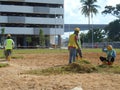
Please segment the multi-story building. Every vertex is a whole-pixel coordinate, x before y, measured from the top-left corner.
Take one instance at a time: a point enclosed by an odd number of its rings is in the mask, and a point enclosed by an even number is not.
[[[16,43],[16,45],[24,46],[28,46],[28,40],[29,36],[32,40],[29,44],[30,46],[34,46],[39,44],[39,33],[40,29],[42,29],[45,36],[45,37],[49,38],[49,41],[45,41],[47,42],[46,45],[53,44],[55,44],[55,37],[59,36],[58,37],[58,45],[60,45],[60,42],[61,36],[64,32],[64,0],[0,0],[0,30],[4,28],[4,34],[6,34],[10,33],[15,41]],[[2,33],[0,33],[0,38],[2,37]]]

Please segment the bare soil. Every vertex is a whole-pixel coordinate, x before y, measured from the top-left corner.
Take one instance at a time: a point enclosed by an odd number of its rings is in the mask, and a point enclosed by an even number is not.
[[[83,90],[120,90],[120,74],[116,74],[98,73],[93,73],[75,74],[69,74],[51,75],[47,76],[41,75],[38,76],[34,75],[21,74],[23,71],[28,70],[35,69],[39,68],[42,69],[46,68],[60,65],[64,65],[68,64],[68,53],[62,53],[56,54],[50,53],[52,54],[20,54],[20,56],[24,57],[21,59],[13,59],[9,62],[4,61],[4,59],[2,59],[1,58],[0,63],[9,63],[10,65],[9,67],[1,68],[0,69],[0,90],[70,90],[75,87],[80,86],[81,86]],[[92,63],[97,65],[102,63],[99,61],[99,56],[105,56],[105,54],[101,53],[83,53],[84,59],[88,60]],[[117,53],[117,57],[115,63],[113,64],[120,64],[120,53]]]

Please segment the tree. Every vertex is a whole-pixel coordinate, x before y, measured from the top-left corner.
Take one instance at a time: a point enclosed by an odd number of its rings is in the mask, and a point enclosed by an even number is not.
[[[94,3],[98,2],[96,1],[98,0],[81,0],[82,6],[82,7],[81,11],[83,15],[84,13],[85,17],[88,17],[89,31],[91,27],[90,26],[90,22],[93,17],[93,13],[94,14],[96,15],[98,12],[97,8],[100,7]],[[93,45],[93,41],[94,43],[93,36],[93,30],[91,34],[92,34],[92,47]]]
[[[116,20],[108,24],[110,25],[106,26],[105,31],[107,34],[108,40],[111,41],[120,41],[120,19]]]
[[[115,7],[111,6],[105,6],[105,10],[101,12],[103,13],[101,14],[110,14],[120,19],[120,4],[116,4],[116,6]]]
[[[94,42],[102,42],[104,40],[105,36],[105,31],[101,29],[96,29],[98,28],[92,30],[94,31],[93,34],[94,38]]]
[[[41,47],[45,46],[45,39],[44,34],[42,29],[40,29],[39,34],[39,42],[40,46],[43,46]]]
[[[28,44],[29,47],[29,45],[32,41],[31,37],[29,36],[30,37],[26,37],[26,40]]]
[[[88,38],[87,38],[85,33],[81,33],[80,35],[80,39],[81,38],[83,42],[87,42]]]
[[[84,16],[85,14],[85,17],[88,17],[88,24],[90,24],[90,20],[92,20],[89,18],[93,18],[93,14],[95,14],[95,16],[98,12],[97,8],[100,6],[93,4],[97,2],[97,0],[81,0],[80,2],[82,3],[82,7],[81,11]],[[89,27],[89,29],[90,29],[90,28]]]
[[[100,29],[96,29],[98,28],[94,29],[93,30],[94,42],[100,42],[104,41],[105,35],[106,35],[104,30]],[[82,39],[83,37],[83,41],[86,42],[90,43],[91,42],[92,30],[90,30],[85,34],[81,33],[80,35]]]
[[[5,31],[5,28],[2,28],[1,31],[2,36],[1,41],[2,46],[4,44],[4,40],[5,36],[4,38]]]
[[[50,36],[49,35],[45,35],[45,46],[48,47],[50,46]]]

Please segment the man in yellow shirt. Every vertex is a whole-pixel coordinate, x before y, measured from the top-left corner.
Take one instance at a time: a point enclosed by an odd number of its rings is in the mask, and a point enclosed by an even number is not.
[[[9,34],[8,33],[7,38],[4,43],[4,51],[6,59],[6,60],[10,61],[11,60],[11,56],[12,50],[14,46],[14,42],[11,38],[11,35]]]
[[[73,62],[75,62],[76,56],[76,50],[80,48],[77,41],[78,41],[78,34],[80,30],[81,29],[77,27],[77,28],[74,29],[74,33],[69,36],[68,48],[69,52],[69,64]]]

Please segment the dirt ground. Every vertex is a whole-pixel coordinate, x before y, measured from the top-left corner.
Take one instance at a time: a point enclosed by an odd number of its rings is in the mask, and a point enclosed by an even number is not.
[[[24,57],[21,59],[13,59],[9,62],[6,62],[11,65],[9,67],[1,68],[0,69],[0,90],[70,90],[75,87],[81,86],[83,90],[120,90],[120,76],[119,74],[115,74],[95,73],[75,74],[54,75],[45,76],[41,75],[40,76],[32,75],[21,74],[23,71],[27,70],[40,68],[41,69],[56,66],[60,65],[64,65],[68,64],[68,53],[64,53],[54,54],[50,53],[52,54],[20,54],[20,56]],[[91,63],[96,64],[101,64],[100,60],[99,62],[99,57],[100,55],[104,56],[106,54],[100,53],[83,53],[83,55],[86,60],[90,60]],[[117,56],[115,64],[120,64],[120,53],[117,53]],[[0,59],[1,64],[2,63],[5,62],[4,59]]]

